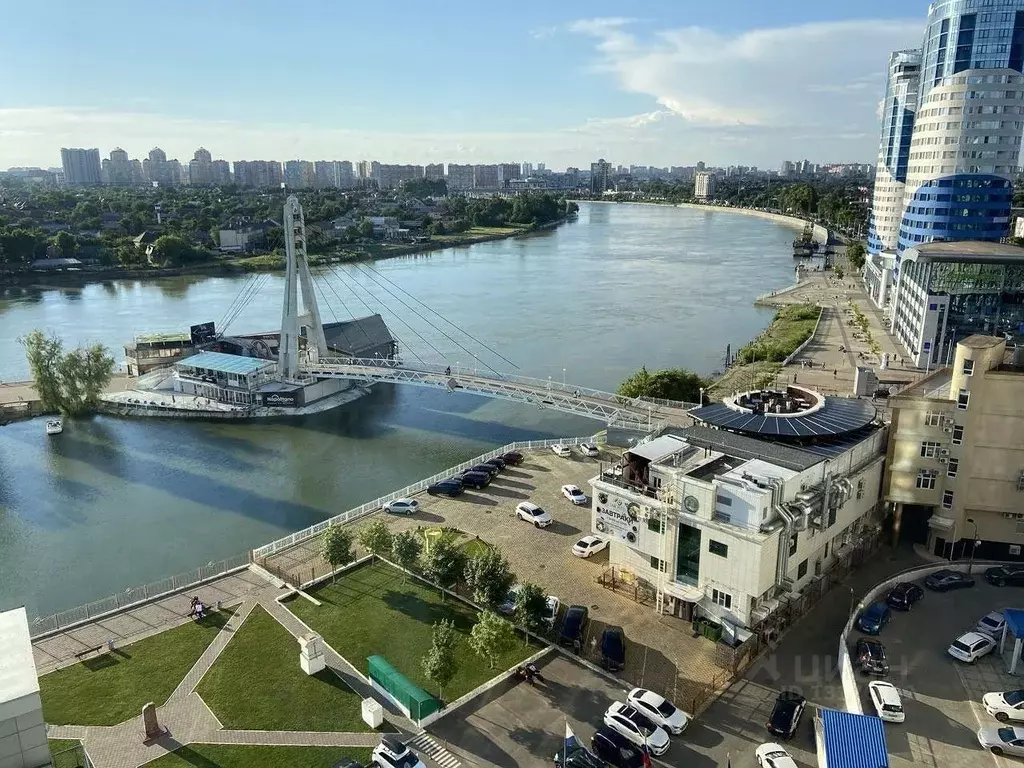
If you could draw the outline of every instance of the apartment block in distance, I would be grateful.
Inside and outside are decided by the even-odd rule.
[[[1008,348],[1005,337],[973,335],[958,343],[951,367],[941,368],[891,399],[892,417],[883,498],[893,508],[894,532],[904,540],[926,546],[931,553],[945,558],[1024,559],[1024,409],[1024,346]]]
[[[698,200],[706,200],[713,199],[715,192],[715,178],[711,173],[705,172],[700,172],[695,174],[695,182],[694,197]]]
[[[65,183],[69,185],[85,185],[100,184],[102,180],[102,167],[99,150],[95,148],[90,149],[76,148],[61,148],[61,157]]]

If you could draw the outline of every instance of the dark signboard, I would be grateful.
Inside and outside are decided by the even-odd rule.
[[[280,392],[266,392],[262,393],[263,403],[264,407],[296,407],[301,405],[301,392],[297,391],[282,391]]]
[[[195,345],[203,344],[214,340],[216,335],[215,328],[215,324],[213,321],[191,326],[190,331],[192,344]]]

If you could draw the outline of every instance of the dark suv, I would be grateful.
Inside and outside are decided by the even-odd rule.
[[[524,457],[522,453],[515,451],[504,453],[500,458],[504,461],[506,465],[517,466],[521,464],[524,460]]]
[[[888,674],[889,668],[884,647],[881,642],[868,638],[860,638],[856,643],[854,665],[865,675],[873,674],[884,676]]]
[[[559,637],[559,644],[572,646],[577,652],[582,645],[583,637],[589,613],[587,607],[579,605],[572,605],[567,610],[564,616]]]
[[[598,729],[593,738],[591,743],[592,751],[613,768],[642,768],[644,763],[642,751],[625,737],[607,726],[603,726]]]
[[[463,482],[456,478],[450,478],[430,485],[427,489],[428,494],[433,495],[445,495],[453,497],[460,495],[464,492]]]
[[[924,593],[922,588],[916,584],[911,582],[900,582],[893,586],[886,598],[886,602],[891,608],[906,611],[910,610],[916,602],[922,598]]]
[[[485,473],[492,477],[498,474],[500,470],[496,465],[480,463],[473,466],[467,471]]]
[[[499,471],[505,468],[506,462],[501,458],[493,458],[482,463],[496,467]]]
[[[464,486],[476,489],[482,489],[489,485],[491,481],[491,476],[489,473],[470,470],[459,474],[458,478]]]
[[[605,669],[613,672],[621,670],[625,666],[626,650],[624,631],[619,627],[608,627],[603,631],[600,641],[600,647],[602,658],[602,665]]]
[[[806,705],[806,698],[794,691],[783,691],[778,696],[770,716],[766,724],[767,730],[774,735],[787,739],[791,738],[797,730]]]

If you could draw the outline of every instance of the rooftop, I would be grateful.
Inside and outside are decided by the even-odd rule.
[[[991,336],[980,334],[975,334],[957,342],[957,346],[962,345],[968,348],[975,349],[986,349],[995,347],[1006,343],[1005,338],[1001,336]]]
[[[683,438],[692,445],[714,451],[741,459],[764,459],[772,464],[799,472],[818,464],[823,460],[821,456],[801,449],[704,426],[694,426],[685,428],[669,428],[671,433]]]
[[[1024,248],[995,242],[975,241],[955,241],[953,242],[935,242],[918,245],[904,252],[903,258],[912,261],[947,262],[967,262],[1005,264],[1024,264]]]
[[[227,373],[242,374],[250,374],[269,365],[275,365],[274,361],[257,358],[237,356],[216,352],[203,352],[176,363],[175,367],[199,368]]]
[[[953,372],[953,368],[943,368],[935,371],[900,391],[895,398],[918,397],[946,400],[950,399],[949,392]]]
[[[859,430],[869,425],[876,417],[875,409],[867,402],[849,398],[826,397],[807,389],[789,386],[784,391],[760,390],[745,393],[690,411],[694,418],[709,425],[742,433],[765,437],[788,438],[830,438]]]
[[[336,323],[325,323],[323,327],[328,346],[344,353],[358,357],[361,352],[370,350],[394,342],[394,338],[380,314],[375,314],[369,316]]]
[[[191,342],[191,337],[190,333],[184,332],[157,332],[137,335],[135,338],[135,343],[187,342]]]
[[[14,701],[38,692],[39,687],[26,610],[23,607],[0,613],[0,704]]]
[[[829,768],[888,768],[889,764],[884,726],[881,720],[877,717],[854,714],[831,709],[819,708],[818,714],[822,727],[822,732],[826,762]]]

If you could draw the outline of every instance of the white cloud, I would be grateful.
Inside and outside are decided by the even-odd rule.
[[[554,36],[558,31],[558,26],[541,26],[530,30],[529,34],[531,38],[539,40],[546,39]]]

